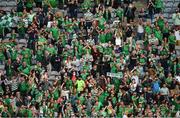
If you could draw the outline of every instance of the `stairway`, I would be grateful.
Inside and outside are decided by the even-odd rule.
[[[168,21],[169,25],[172,25],[173,23],[172,16],[173,12],[174,14],[175,12],[180,1],[180,0],[163,0],[164,4],[164,8],[163,12],[164,18]]]
[[[0,0],[0,9],[6,11],[6,12],[10,12],[12,8],[13,9],[16,9],[16,1],[14,0]]]

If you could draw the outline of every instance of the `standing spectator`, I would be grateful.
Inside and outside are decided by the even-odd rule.
[[[135,15],[136,7],[133,6],[133,4],[129,4],[127,8],[126,9],[125,14],[127,18],[127,22],[130,23],[130,22],[134,22]]]
[[[151,20],[151,23],[153,23],[155,10],[155,6],[152,0],[149,0],[147,7],[148,9],[148,14]]]
[[[137,26],[137,40],[144,40],[144,24],[143,26],[142,21],[139,21],[139,24]]]
[[[173,14],[172,18],[174,22],[174,24],[177,28],[178,27],[180,26],[180,13],[177,9],[176,11],[177,12]]]
[[[161,13],[163,9],[163,1],[161,0],[155,0],[155,9],[156,13]]]

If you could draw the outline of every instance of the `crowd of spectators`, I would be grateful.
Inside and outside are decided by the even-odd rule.
[[[179,34],[180,28],[180,10],[177,5],[177,10],[172,14],[173,24],[169,25],[167,20],[163,16],[163,0],[147,0],[141,9],[136,6],[137,0],[17,0],[17,8],[12,9],[10,13],[5,13],[2,8],[0,15],[0,36],[1,40],[0,47],[0,64],[5,66],[5,71],[0,71],[0,117],[121,117],[125,118],[130,117],[179,117],[180,99],[179,93],[180,71],[180,61],[176,53],[175,46],[180,38]],[[19,41],[23,39],[28,42],[25,45],[20,46]],[[9,33],[11,34],[7,43],[6,38]]]

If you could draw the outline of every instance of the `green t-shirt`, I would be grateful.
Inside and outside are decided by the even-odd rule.
[[[138,100],[139,103],[145,103],[145,98],[141,96]]]
[[[17,34],[16,36],[16,34],[11,34],[11,38],[14,39],[16,39]]]
[[[152,28],[149,26],[145,26],[145,30],[148,35],[152,33]]]
[[[106,33],[106,42],[107,42],[111,41],[113,34],[111,32],[107,32],[109,33]]]
[[[36,55],[36,60],[40,62],[44,61],[43,60],[43,50],[39,49],[38,48]]]
[[[11,99],[10,98],[6,98],[4,101],[5,106],[6,105],[10,105],[11,101]]]
[[[158,38],[159,41],[162,41],[163,37],[162,33],[160,32],[162,31],[155,30],[154,33],[155,37]]]
[[[53,97],[55,101],[56,100],[59,98],[59,91],[56,87],[56,89],[53,93]]]
[[[113,105],[116,105],[117,101],[117,98],[115,97],[113,97],[112,100]]]
[[[45,44],[47,42],[46,38],[40,37],[38,40],[38,44]]]
[[[90,8],[91,8],[92,4],[93,3],[89,0],[83,0],[85,1],[81,4],[81,8],[85,9],[86,10]]]
[[[129,44],[125,44],[123,47],[123,53],[126,55],[130,54],[129,53]]]
[[[124,14],[124,10],[121,8],[116,10],[116,16],[120,19],[118,20],[122,20]]]
[[[99,34],[99,39],[100,43],[106,43],[106,34],[102,33],[104,34]]]
[[[57,27],[52,27],[54,28],[51,28],[52,35],[55,40],[58,40],[59,36],[59,31]]]
[[[30,87],[30,84],[29,86],[28,82],[25,81],[19,84],[19,89],[21,93],[25,93],[28,92],[28,91]]]
[[[24,59],[25,58],[30,58],[31,56],[31,50],[27,48],[26,49],[21,51],[21,53]]]
[[[83,52],[83,50],[84,46],[81,44],[79,44],[78,47],[78,51],[80,56],[82,56]]]
[[[26,4],[27,9],[28,8],[32,8],[33,6],[33,2],[32,2],[29,0]]]
[[[79,99],[81,104],[84,104],[86,100],[84,96],[80,96]]]
[[[4,54],[2,50],[0,50],[0,61],[6,60],[5,59],[5,58]]]
[[[62,37],[62,44],[64,48],[67,43],[67,39],[66,41],[67,37],[68,36],[64,35]]]
[[[54,111],[57,112],[58,112],[59,108],[59,104],[58,103],[54,103]]]
[[[26,110],[27,116],[28,118],[33,117],[33,113],[32,110],[28,109]]]
[[[169,33],[169,28],[165,27],[164,26],[163,33]]]
[[[112,55],[112,51],[113,51],[112,47],[106,47],[104,50],[104,54],[108,55]]]
[[[111,67],[111,71],[112,73],[116,73],[117,71],[116,63],[112,62],[110,63]]]
[[[87,80],[86,79],[89,74],[87,73],[82,73],[81,76],[83,80]]]
[[[164,48],[163,49],[160,53],[161,56],[164,56],[168,54],[168,50]]]
[[[26,109],[22,108],[24,109],[20,109],[20,116],[23,117],[27,116],[27,114]]]
[[[105,29],[105,25],[103,24],[107,21],[103,18],[100,18],[99,21],[99,25],[98,25],[100,29],[104,30]]]
[[[72,21],[68,20],[67,20],[63,22],[63,26],[64,25],[67,32],[72,33],[73,31]]]
[[[0,33],[1,35],[4,34],[4,26],[0,24]]]
[[[12,60],[16,60],[16,59],[18,56],[18,51],[17,50],[13,50],[9,53],[11,54],[11,58]]]
[[[157,23],[161,30],[161,32],[164,28],[164,24],[165,25],[164,19],[160,19],[162,18],[158,19]]]
[[[13,70],[12,65],[7,65],[6,70],[6,75],[9,77],[13,76]]]
[[[100,45],[98,45],[97,48],[99,51],[99,52],[103,53],[104,51],[104,47]]]
[[[23,62],[24,60],[27,64],[31,64],[31,59],[32,55],[31,54],[31,50],[27,48],[26,49],[21,51],[21,55],[23,56]]]
[[[172,103],[175,107],[175,111],[176,111],[180,110],[180,104],[178,104],[176,100],[172,99]]]
[[[123,116],[125,109],[123,107],[119,107],[118,111],[117,112],[117,116],[119,117],[123,117]]]
[[[58,1],[56,0],[48,0],[52,8],[56,8],[57,6]]]
[[[23,36],[25,33],[25,23],[23,22],[19,22],[18,25],[18,31],[19,35]]]
[[[54,48],[56,47],[47,47],[46,49],[51,55],[55,55],[57,52],[58,51]]]
[[[146,63],[146,59],[145,58],[141,58],[140,56],[139,63],[143,65]]]
[[[155,7],[157,8],[161,8],[162,10],[163,6],[163,1],[161,0],[155,0]]]
[[[29,75],[31,70],[31,68],[28,64],[26,67],[24,67],[21,65],[18,69],[18,70],[26,75]]]
[[[138,97],[133,95],[131,98],[134,104],[137,105],[138,103]]]
[[[162,105],[161,107],[160,105],[160,111],[162,115],[162,116],[166,116],[168,111],[168,108],[166,106]]]
[[[64,19],[62,17],[58,19],[58,27],[61,27],[63,23]]]
[[[105,92],[104,92],[99,96],[98,101],[103,104],[105,101],[107,97],[108,95],[109,97],[109,93]]]
[[[176,37],[174,35],[170,35],[168,39],[168,43],[171,44],[175,44],[176,42]]]
[[[78,92],[83,91],[84,87],[85,87],[85,83],[84,80],[78,80],[76,81],[77,89]]]
[[[84,70],[86,70],[88,72],[90,70],[90,66],[88,64],[84,64],[83,69]]]
[[[73,83],[71,79],[68,79],[65,84],[67,89],[69,90],[73,87]]]
[[[173,80],[170,78],[166,78],[165,80],[166,84],[171,85],[171,84]]]

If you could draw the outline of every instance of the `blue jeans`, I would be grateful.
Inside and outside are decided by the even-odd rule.
[[[144,38],[144,33],[137,33],[137,40],[143,40]]]

